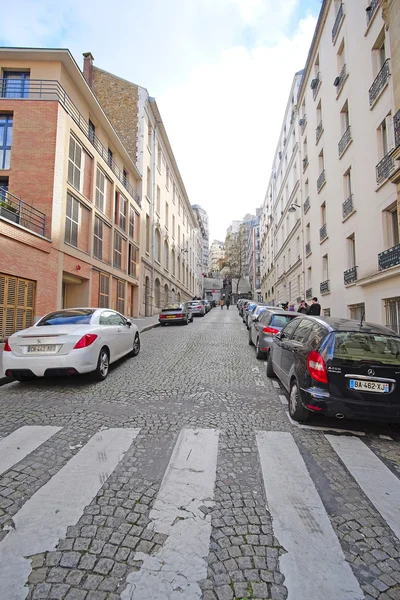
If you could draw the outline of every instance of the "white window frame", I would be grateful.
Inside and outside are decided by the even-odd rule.
[[[78,247],[79,228],[80,216],[80,202],[71,194],[67,191],[66,217],[65,226],[65,234],[64,238],[66,243],[75,247]],[[69,222],[69,231],[68,240],[67,237],[68,227],[66,226]],[[76,244],[74,242],[76,236]]]
[[[104,214],[106,213],[106,205],[107,183],[107,179],[105,175],[101,169],[97,167],[96,176],[96,183],[95,202],[96,208]]]
[[[68,164],[68,177],[67,175],[68,183],[71,185],[77,190],[81,192],[82,188],[83,178],[83,148],[78,142],[71,134],[69,143]]]

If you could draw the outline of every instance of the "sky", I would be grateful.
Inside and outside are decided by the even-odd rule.
[[[226,230],[232,220],[239,220],[262,205],[270,176],[272,162],[294,73],[304,67],[322,0],[118,0],[115,5],[107,0],[13,0],[2,14],[0,46],[68,48],[81,67],[83,52],[91,51],[97,66],[144,87],[156,98],[191,204],[199,204],[209,213],[210,239],[225,239]]]

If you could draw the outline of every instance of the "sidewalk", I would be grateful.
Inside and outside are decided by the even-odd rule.
[[[137,326],[140,333],[147,331],[155,327],[159,326],[158,318],[158,314],[150,317],[144,317],[130,320]],[[2,365],[2,356],[4,345],[4,343],[0,343],[0,386],[4,385],[12,381],[10,378],[5,377]]]

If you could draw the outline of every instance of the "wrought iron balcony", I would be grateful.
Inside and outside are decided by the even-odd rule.
[[[303,160],[302,159],[303,168],[303,172],[305,171],[309,163],[308,160],[308,156],[307,154]]]
[[[398,110],[394,116],[393,118],[394,134],[395,144],[395,148],[398,148],[400,145],[400,110]]]
[[[323,125],[322,120],[321,120],[316,129],[316,142],[317,144],[322,134],[323,130]]]
[[[306,291],[306,299],[308,299],[312,298],[312,288],[308,288]]]
[[[311,254],[311,242],[307,242],[305,247],[305,251],[306,255],[307,256]]]
[[[318,93],[319,88],[321,81],[321,75],[319,71],[318,73],[314,79],[312,80],[310,85],[312,90],[313,90],[313,99],[315,100],[316,97]]]
[[[117,178],[130,195],[134,198],[135,202],[140,205],[140,197],[126,178],[126,174],[121,170],[109,154],[108,149],[104,147],[102,143],[96,135],[86,119],[79,111],[67,93],[57,80],[39,80],[31,79],[25,85],[23,94],[18,96],[17,100],[46,100],[59,102],[65,110],[75,122],[90,142],[108,165]],[[8,97],[6,79],[0,79],[1,97]]]
[[[338,98],[345,81],[347,76],[346,65],[345,63],[338,77],[335,79],[334,84],[336,88],[336,93]]]
[[[320,229],[320,241],[323,242],[328,236],[327,231],[327,227],[326,222]]]
[[[371,0],[371,1],[369,5],[366,10],[367,20],[367,25],[370,23],[373,17],[380,2],[380,0]]]
[[[317,191],[319,192],[323,186],[326,182],[326,177],[325,170],[323,170],[317,180]]]
[[[308,196],[305,201],[303,207],[304,215],[309,210],[310,206],[310,197]]]
[[[346,130],[339,142],[338,145],[338,149],[339,157],[341,157],[346,149],[350,143],[352,139],[351,134],[351,127],[349,126]]]
[[[356,281],[357,281],[357,266],[354,266],[344,272],[344,285],[348,285]]]
[[[395,161],[393,155],[393,149],[386,154],[386,155],[376,166],[376,180],[378,185],[390,177],[395,170]]]
[[[390,59],[388,58],[384,63],[382,67],[369,90],[369,99],[370,107],[372,107],[375,102],[386,85],[388,81],[390,75],[390,71],[389,66]]]
[[[379,270],[383,270],[400,264],[400,244],[399,244],[385,251],[378,254],[378,258]]]
[[[325,281],[320,283],[320,293],[322,294],[326,294],[330,292],[330,284],[329,280],[327,280]]]
[[[299,125],[301,129],[301,134],[303,134],[307,123],[307,117],[305,114],[299,121]]]
[[[336,40],[337,35],[339,31],[342,21],[344,17],[343,3],[340,4],[340,5],[336,16],[334,25],[332,31],[332,42],[334,43]]]
[[[344,220],[347,216],[348,216],[354,211],[353,194],[352,194],[343,202],[342,207],[342,214]]]
[[[46,230],[46,216],[44,213],[15,196],[9,192],[4,188],[0,188],[0,216],[12,222],[22,226],[30,230],[43,236],[45,236]]]

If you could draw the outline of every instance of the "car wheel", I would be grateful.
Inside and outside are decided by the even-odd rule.
[[[138,355],[140,351],[140,338],[138,333],[136,333],[134,340],[132,352],[132,356],[134,357]]]
[[[161,328],[162,327],[165,327],[166,323],[160,323]]]
[[[267,366],[266,371],[267,377],[274,377],[275,375],[272,362],[272,356],[270,351],[268,355]]]
[[[252,338],[251,335],[251,331],[249,331],[249,338],[248,342],[251,347],[253,344]]]
[[[99,355],[96,369],[93,373],[93,379],[96,381],[103,381],[107,377],[109,369],[109,354],[107,348],[103,347],[100,352]]]
[[[307,411],[301,403],[300,394],[297,381],[293,380],[291,384],[290,390],[289,403],[289,413],[292,419],[299,421],[306,421],[309,417],[309,411]]]
[[[184,323],[186,325],[190,324],[189,323],[189,318],[187,317]]]
[[[256,358],[259,359],[264,359],[266,358],[266,354],[262,351],[260,349],[260,343],[259,338],[257,338],[256,345]]]

